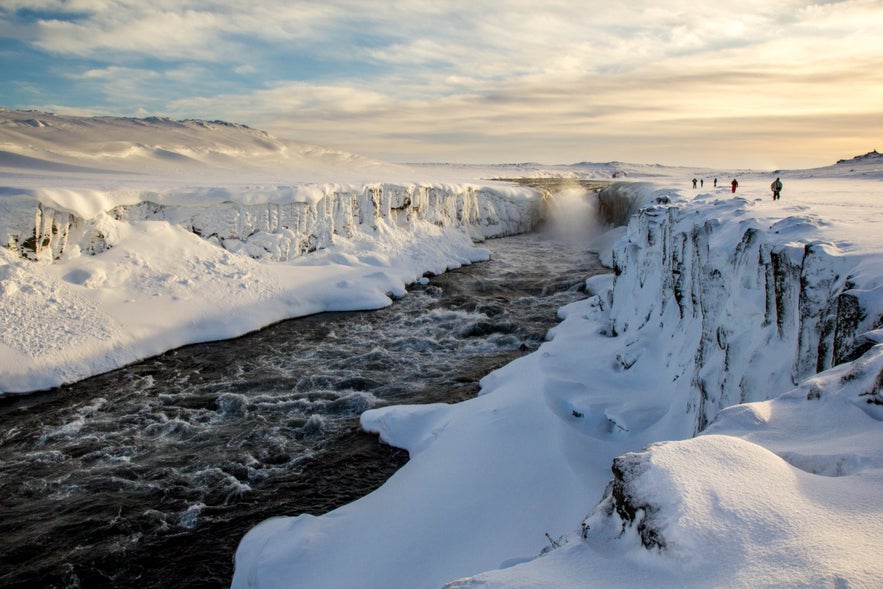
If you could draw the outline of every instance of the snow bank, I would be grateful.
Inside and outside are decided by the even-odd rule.
[[[598,295],[561,309],[562,322],[539,350],[485,377],[479,398],[451,406],[380,408],[362,414],[362,427],[411,452],[412,459],[375,493],[323,516],[272,519],[248,532],[237,551],[233,587],[282,587],[294,579],[309,587],[440,587],[555,587],[872,585],[883,571],[872,549],[882,540],[883,501],[878,498],[883,452],[880,422],[879,329],[882,309],[879,184],[832,174],[821,179],[808,172],[784,174],[783,201],[771,202],[768,175],[743,175],[737,197],[724,188],[692,194],[672,188],[676,172],[664,171],[653,181],[671,200],[641,209],[612,250],[615,277],[590,279],[588,287]],[[695,171],[678,178],[685,186]]]
[[[417,171],[339,152],[279,140],[261,131],[221,122],[69,117],[0,109],[0,296],[0,393],[33,391],[75,381],[186,344],[237,336],[280,320],[323,311],[369,309],[387,305],[426,272],[437,273],[487,258],[488,252],[473,242],[531,230],[542,213],[539,194],[527,188],[482,181],[416,181]]]
[[[487,258],[487,251],[473,246],[473,241],[530,230],[539,218],[538,198],[527,190],[514,195],[471,186],[453,187],[370,185],[359,190],[330,192],[314,203],[223,204],[216,206],[172,206],[142,201],[129,205],[118,205],[87,219],[22,196],[4,199],[3,229],[9,244],[0,250],[0,287],[5,301],[0,313],[1,354],[0,391],[13,392],[41,389],[81,379],[184,344],[236,336],[282,319],[324,311],[380,308],[405,292],[405,286],[427,272],[435,273]]]
[[[659,443],[614,459],[613,477],[602,500],[576,531],[556,540],[560,548],[523,565],[449,583],[448,589],[484,588],[597,587],[650,586],[660,587],[833,586],[875,587],[882,571],[876,551],[883,522],[883,507],[876,491],[883,482],[883,436],[879,376],[883,370],[883,346],[876,346],[858,361],[832,369],[810,379],[800,387],[773,400],[735,406],[723,411],[707,431],[692,440]]]

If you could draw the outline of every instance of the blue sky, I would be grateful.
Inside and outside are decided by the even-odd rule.
[[[71,114],[220,119],[248,124],[282,137],[329,146],[394,161],[516,162],[561,163],[618,160],[649,163],[770,168],[822,165],[883,146],[883,0],[818,2],[753,0],[699,3],[681,0],[616,2],[588,0],[503,1],[419,0],[382,3],[350,0],[301,1],[279,0],[4,0],[0,8],[0,106]]]

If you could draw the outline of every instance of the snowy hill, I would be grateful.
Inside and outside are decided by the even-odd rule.
[[[789,171],[787,173],[809,178],[827,178],[834,177],[860,179],[864,178],[881,180],[880,168],[883,163],[883,154],[878,153],[876,149],[865,154],[846,159],[840,159],[835,164],[814,169]]]
[[[837,161],[837,165],[852,166],[857,164],[860,165],[868,164],[873,165],[879,165],[883,159],[883,154],[881,154],[875,149],[863,155],[856,156],[850,159],[842,159]]]
[[[238,180],[245,179],[314,181],[327,179],[329,173],[340,173],[346,166],[363,170],[394,166],[345,152],[279,139],[265,132],[242,125],[218,121],[189,120],[177,121],[166,118],[73,117],[40,112],[0,109],[0,171],[19,174],[24,170],[40,173],[45,178],[46,173],[117,174],[133,174],[159,177],[173,174],[176,180]]]

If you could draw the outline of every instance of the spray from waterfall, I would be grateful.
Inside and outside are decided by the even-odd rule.
[[[594,193],[577,186],[564,188],[554,194],[546,201],[547,213],[547,221],[544,229],[556,238],[574,244],[586,244],[598,236],[602,231],[601,225],[598,221],[597,210],[597,200]]]

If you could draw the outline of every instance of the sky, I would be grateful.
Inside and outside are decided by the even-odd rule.
[[[373,2],[366,0],[2,0],[0,14],[0,106],[78,115],[155,116],[232,121],[263,129],[279,137],[341,149],[394,162],[556,163],[619,161],[717,167],[770,169],[820,166],[883,147],[883,0],[805,1],[742,0],[737,2],[566,0],[416,0]]]

